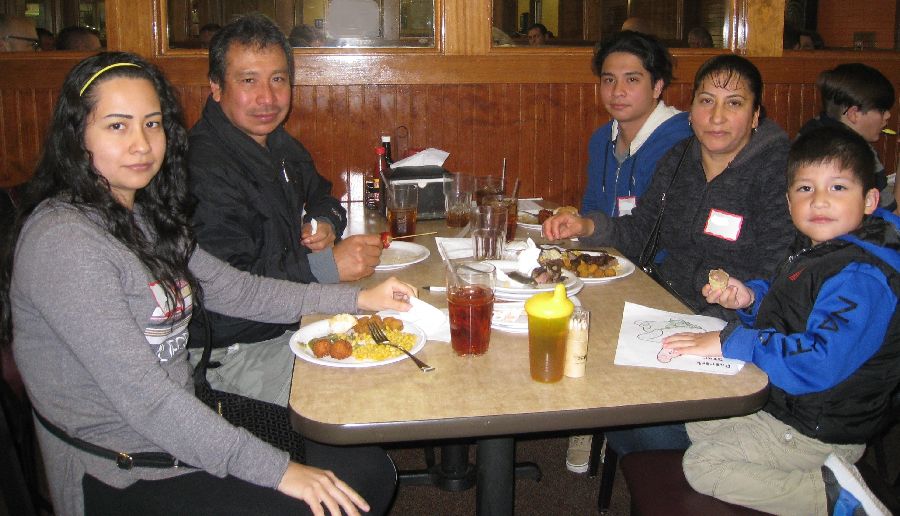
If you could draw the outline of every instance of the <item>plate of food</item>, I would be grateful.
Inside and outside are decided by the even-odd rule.
[[[571,272],[586,284],[597,284],[612,281],[632,274],[635,270],[635,265],[629,260],[621,256],[615,255],[602,251],[569,250],[557,247],[545,247],[538,260],[544,266],[549,263],[556,263],[565,271]]]
[[[548,209],[541,209],[537,212],[529,211],[519,211],[517,215],[517,225],[526,229],[533,230],[541,230],[543,222],[550,217],[562,213],[570,213],[578,215],[578,209],[573,206],[562,206],[552,210]]]
[[[497,279],[494,290],[496,298],[502,300],[525,300],[538,293],[553,291],[557,283],[564,283],[568,296],[572,296],[583,290],[584,284],[573,272],[563,270],[557,275],[551,278],[540,275],[534,284],[525,284],[512,278],[507,274],[517,270],[518,263],[514,261],[488,261],[498,269]]]
[[[425,260],[430,256],[430,251],[425,247],[421,245],[409,242],[392,241],[389,247],[382,251],[380,263],[375,267],[375,271],[390,271],[406,267]]]
[[[305,361],[330,367],[349,368],[359,368],[381,366],[407,359],[406,355],[393,347],[374,343],[367,327],[368,321],[373,320],[382,327],[391,342],[401,346],[414,354],[423,348],[427,339],[424,331],[413,323],[389,317],[382,319],[378,316],[356,316],[349,314],[339,314],[329,319],[318,321],[302,327],[290,338],[289,345],[294,354]]]

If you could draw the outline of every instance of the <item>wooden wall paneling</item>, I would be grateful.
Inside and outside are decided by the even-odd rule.
[[[523,177],[522,196],[527,197],[537,197],[546,195],[546,184],[549,179],[546,175],[539,172],[535,164],[538,154],[549,152],[549,144],[538,137],[538,131],[543,130],[535,115],[539,108],[537,92],[539,85],[533,84],[519,84],[517,88],[519,105],[517,111],[519,131],[515,138],[517,142],[517,163],[518,173]],[[539,148],[538,143],[543,141]]]

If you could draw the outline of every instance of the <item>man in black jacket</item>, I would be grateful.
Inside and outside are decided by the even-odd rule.
[[[378,235],[358,235],[339,240],[347,224],[346,212],[331,194],[331,183],[317,173],[309,152],[282,127],[291,106],[292,52],[284,35],[272,21],[261,15],[250,15],[233,22],[216,33],[210,44],[209,73],[211,92],[200,121],[190,130],[190,187],[198,202],[193,224],[201,247],[237,268],[264,276],[293,281],[331,283],[356,280],[370,275],[378,263],[382,247]],[[211,338],[213,349],[212,361],[223,364],[207,374],[212,387],[276,403],[287,405],[293,359],[287,343],[295,325],[261,323],[210,313],[209,335],[197,316],[191,327],[191,347],[199,347]]]

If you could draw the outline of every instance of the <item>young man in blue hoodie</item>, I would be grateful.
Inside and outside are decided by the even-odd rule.
[[[599,76],[601,99],[612,120],[597,130],[592,136],[589,143],[588,181],[580,210],[582,214],[601,211],[612,217],[630,214],[649,185],[659,159],[667,153],[673,145],[692,134],[687,114],[665,104],[661,99],[662,93],[673,79],[672,60],[666,48],[654,36],[626,30],[617,34],[597,50],[593,62],[594,72]],[[571,472],[584,473],[588,468],[592,439],[592,435],[579,435],[570,437],[566,461],[567,467]]]
[[[771,387],[764,409],[750,415],[728,419],[687,423],[686,428],[692,444],[684,455],[683,468],[688,481],[698,491],[726,501],[777,514],[860,514],[890,514],[866,488],[852,463],[862,458],[867,440],[885,427],[889,419],[890,400],[900,381],[900,316],[896,312],[900,283],[900,217],[878,207],[879,192],[875,185],[873,156],[867,142],[858,134],[844,127],[824,127],[800,136],[790,150],[788,166],[788,200],[793,222],[802,235],[803,248],[783,263],[772,280],[754,280],[744,283],[732,277],[724,288],[704,285],[703,292],[709,302],[738,310],[741,320],[728,324],[723,331],[674,335],[664,340],[664,347],[682,354],[723,356],[752,362],[769,375]]]
[[[600,80],[601,99],[612,120],[593,133],[589,144],[588,183],[582,202],[581,213],[601,211],[611,216],[617,216],[629,214],[649,185],[658,161],[676,143],[692,135],[687,114],[667,105],[661,100],[662,94],[673,78],[671,57],[665,47],[653,36],[624,30],[600,47],[594,58],[593,67]]]

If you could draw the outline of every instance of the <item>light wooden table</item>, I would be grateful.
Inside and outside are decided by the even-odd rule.
[[[489,351],[481,357],[457,357],[448,343],[429,341],[417,355],[437,369],[423,374],[408,360],[386,366],[360,369],[328,368],[297,359],[290,401],[293,425],[305,436],[330,444],[380,443],[443,439],[470,438],[479,440],[479,463],[483,452],[488,466],[479,465],[479,514],[512,514],[514,435],[528,433],[731,416],[749,413],[761,407],[767,394],[768,377],[750,363],[735,377],[614,365],[613,361],[625,301],[661,309],[687,313],[686,308],[639,270],[629,276],[602,285],[587,285],[577,296],[592,313],[586,376],[576,379],[566,378],[555,384],[538,383],[530,379],[527,336],[492,331]],[[390,273],[378,273],[362,282],[366,285],[381,281],[391,274],[415,286],[444,284],[444,270],[432,237],[416,238],[416,242],[428,247],[432,255],[422,263]],[[418,231],[437,230],[444,236],[455,236],[441,221],[420,222]],[[445,294],[420,291],[420,298],[440,308],[447,307]],[[377,218],[370,218],[362,228],[379,231]],[[540,234],[524,232],[517,237],[531,236],[540,242]]]

